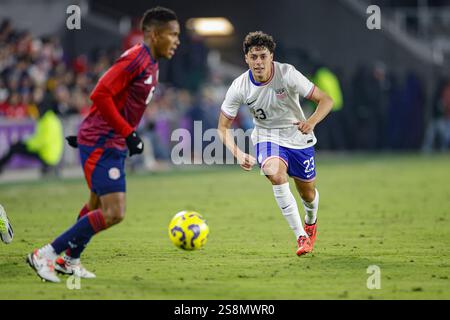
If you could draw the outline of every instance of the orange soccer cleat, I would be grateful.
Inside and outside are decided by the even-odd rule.
[[[305,232],[307,233],[311,241],[313,247],[315,242],[317,233],[317,219],[315,223],[310,225],[305,223],[304,228]]]
[[[310,238],[304,236],[300,236],[297,241],[298,244],[297,255],[300,256],[304,254],[312,252],[313,248],[313,246],[312,242]]]

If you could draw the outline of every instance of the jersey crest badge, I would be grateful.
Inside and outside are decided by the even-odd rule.
[[[276,94],[276,97],[279,99],[283,99],[287,96],[286,91],[286,89],[284,88],[279,88],[281,89],[277,89],[275,90]]]

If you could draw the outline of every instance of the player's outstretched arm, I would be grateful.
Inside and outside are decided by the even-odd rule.
[[[308,120],[304,121],[301,121],[294,123],[302,133],[307,134],[312,132],[317,124],[325,118],[329,113],[332,109],[333,105],[333,101],[331,97],[323,91],[316,87],[315,87],[312,94],[309,99],[316,103],[317,103],[317,107],[314,113],[310,116]]]
[[[218,126],[218,130],[219,136],[222,141],[227,148],[233,155],[237,159],[239,164],[244,170],[248,171],[252,169],[256,162],[256,159],[252,156],[244,152],[238,148],[234,141],[234,138],[231,133],[229,129],[230,129],[233,122],[233,120],[226,117],[221,113],[220,113]]]

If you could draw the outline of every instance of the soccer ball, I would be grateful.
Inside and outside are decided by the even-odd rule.
[[[175,246],[185,250],[193,250],[202,248],[206,243],[209,232],[209,228],[204,218],[198,213],[194,211],[181,211],[174,216],[170,222],[168,230],[170,239]]]
[[[14,234],[12,227],[10,223],[7,218],[5,209],[0,205],[0,240],[6,244],[8,244],[12,242]]]

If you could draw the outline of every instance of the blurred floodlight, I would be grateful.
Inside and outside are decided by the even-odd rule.
[[[192,30],[198,34],[204,36],[224,36],[231,35],[234,29],[233,26],[228,19],[221,17],[216,17],[212,18],[192,18],[187,21],[186,25],[188,29]]]

